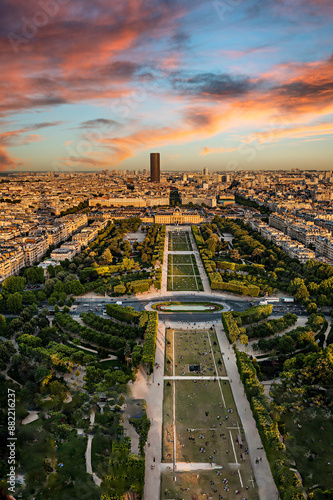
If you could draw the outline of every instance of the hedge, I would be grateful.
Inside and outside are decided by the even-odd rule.
[[[196,243],[198,247],[204,245],[204,240],[202,236],[198,227],[193,225],[191,227],[192,233],[194,237]]]
[[[230,343],[235,344],[240,335],[240,331],[238,326],[231,312],[226,312],[222,313],[222,322],[225,332]]]
[[[249,308],[242,312],[237,311],[233,311],[233,317],[240,317],[242,321],[242,325],[247,325],[252,323],[256,323],[268,317],[272,314],[273,308],[273,304],[265,305],[254,306]]]
[[[130,293],[140,293],[147,292],[150,288],[153,282],[153,280],[138,280],[136,281],[127,283],[127,291]]]
[[[79,274],[81,280],[84,280],[92,274],[96,274],[96,273],[100,276],[110,276],[111,274],[118,273],[121,267],[121,263],[116,265],[104,266],[91,267],[87,267],[81,270]]]
[[[91,312],[86,313],[81,313],[81,317],[84,323],[89,326],[95,330],[111,335],[119,337],[123,337],[127,339],[136,339],[138,336],[138,331],[137,327],[129,326],[131,325],[126,326],[116,323],[111,320],[103,318]]]
[[[247,295],[251,296],[256,297],[259,295],[260,289],[258,286],[247,283],[246,284],[241,282],[235,281],[226,282],[220,281],[222,282],[216,282],[214,283],[218,283],[218,289],[226,291],[230,291],[230,292],[243,295]]]
[[[55,318],[56,323],[66,332],[70,332],[78,335],[82,338],[97,345],[111,349],[112,351],[116,351],[120,349],[125,347],[126,343],[126,339],[111,335],[97,332],[89,328],[83,326],[78,323],[68,314],[56,313]]]
[[[133,323],[138,324],[140,317],[140,312],[135,311],[132,307],[123,307],[119,305],[115,304],[106,304],[106,311],[107,315],[124,323]]]
[[[126,286],[122,283],[119,284],[114,286],[113,288],[113,292],[119,295],[122,295],[126,293]]]
[[[148,320],[144,337],[144,342],[142,360],[142,364],[147,364],[152,372],[155,360],[156,343],[158,327],[158,312],[148,312]]]
[[[236,268],[236,264],[231,262],[219,261],[215,264],[217,264],[217,267],[226,270],[226,269],[233,270],[233,272]]]

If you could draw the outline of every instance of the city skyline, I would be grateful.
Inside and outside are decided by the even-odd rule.
[[[93,8],[87,1],[48,0],[25,2],[18,0],[14,6],[2,1],[0,28],[1,64],[5,71],[0,87],[0,172],[35,171],[56,171],[85,172],[109,169],[130,170],[149,169],[149,154],[157,149],[163,158],[163,171],[201,171],[206,167],[209,171],[258,170],[327,170],[332,168],[331,147],[333,128],[333,58],[331,50],[333,6],[329,0],[286,0],[271,4],[253,0],[245,1],[188,2],[126,1],[116,7],[103,0],[95,2]]]

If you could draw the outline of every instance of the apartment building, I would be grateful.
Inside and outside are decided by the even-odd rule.
[[[318,236],[327,237],[331,234],[327,229],[321,228],[317,226],[311,221],[305,221],[301,219],[293,217],[289,217],[275,213],[272,213],[269,218],[269,225],[278,229],[292,238],[300,242],[306,246],[312,244],[314,245]]]
[[[22,247],[19,245],[9,245],[8,243],[0,246],[0,281],[2,281],[8,277],[19,273],[20,270],[25,267],[25,256]]]
[[[73,249],[67,248],[61,248],[60,246],[60,248],[53,250],[51,254],[51,258],[58,261],[63,261],[67,259],[70,261],[73,259],[77,252]]]
[[[286,235],[289,225],[289,219],[281,215],[276,213],[272,213],[269,217],[269,225],[276,228],[281,231],[283,231]]]
[[[333,236],[327,237],[318,236],[316,239],[315,245],[316,255],[325,257],[331,261],[333,261]]]
[[[317,237],[320,236],[326,237],[330,236],[330,232],[328,231],[308,223],[302,224],[293,224],[288,227],[288,234],[292,238],[297,240],[304,244],[305,246],[309,246],[311,244],[315,244]]]
[[[47,237],[43,236],[39,237],[34,237],[36,238],[31,237],[21,238],[22,246],[25,258],[25,266],[31,266],[38,262],[43,258],[47,251],[49,247],[49,241]]]

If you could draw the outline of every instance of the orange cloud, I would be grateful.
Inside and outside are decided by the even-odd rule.
[[[222,147],[218,148],[214,148],[204,147],[200,154],[201,155],[203,156],[209,154],[223,153],[227,153],[237,151],[237,148],[226,148]]]
[[[257,139],[261,143],[271,142],[275,142],[282,138],[298,138],[303,139],[316,136],[329,135],[333,135],[333,123],[324,123],[316,125],[298,126],[281,129],[274,129],[267,131],[263,132],[259,132],[252,135],[250,140]]]
[[[72,156],[72,162],[100,165],[109,163],[111,150],[112,165],[134,155],[138,151],[173,144],[182,144],[211,137],[223,131],[251,126],[252,130],[265,130],[253,136],[267,142],[272,134],[276,141],[292,134],[309,137],[312,121],[333,112],[333,59],[300,64],[292,63],[276,66],[269,72],[254,78],[207,73],[185,76],[179,53],[175,49],[154,53],[154,44],[158,45],[161,39],[167,40],[182,27],[181,18],[197,2],[174,2],[171,9],[168,2],[137,0],[126,0],[110,4],[109,0],[99,0],[92,9],[90,0],[73,1],[61,6],[57,15],[48,19],[47,26],[39,28],[33,36],[21,43],[15,53],[7,36],[9,26],[20,36],[20,18],[32,19],[42,2],[38,0],[18,0],[7,3],[4,11],[5,35],[0,33],[0,65],[6,68],[6,75],[0,82],[0,114],[5,115],[26,110],[50,109],[61,104],[95,102],[105,105],[114,113],[123,108],[122,99],[130,96],[137,83],[158,73],[161,85],[157,93],[160,100],[172,99],[179,102],[178,115],[173,125],[151,128],[143,125],[139,118],[133,126],[138,130],[123,136],[95,139],[101,149],[83,157]],[[4,148],[14,145],[42,140],[37,134],[19,137],[29,130],[23,129],[0,135],[0,161],[4,165],[13,165]],[[261,47],[247,51],[223,51],[231,57],[239,57],[254,51],[275,50],[270,48]],[[233,150],[220,148],[204,148],[200,154],[227,153]],[[330,5],[330,0],[306,0],[307,4]],[[64,146],[69,146],[73,141],[68,140]],[[269,131],[264,129],[273,121]],[[281,128],[274,121],[276,116]],[[304,122],[304,129],[297,124]],[[317,130],[312,125],[313,135]]]

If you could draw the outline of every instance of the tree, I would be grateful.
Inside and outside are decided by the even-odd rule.
[[[34,266],[29,268],[25,270],[24,275],[27,280],[28,283],[36,284],[37,283],[43,283],[44,281],[44,272],[43,268]]]
[[[304,300],[309,298],[309,292],[305,284],[303,283],[298,289],[295,294],[295,298],[300,300]]]
[[[111,264],[113,260],[113,257],[111,252],[109,248],[108,248],[103,252],[102,256],[103,260],[104,260],[109,264]]]
[[[230,259],[237,261],[241,260],[240,259],[240,255],[238,250],[237,249],[233,249],[229,251],[229,255]]]
[[[24,304],[33,304],[37,302],[37,299],[34,293],[30,291],[25,291],[27,292],[23,292],[22,297],[23,295],[23,300]]]
[[[54,266],[50,264],[47,268],[48,274],[50,278],[53,278],[55,275],[55,271]]]
[[[260,247],[256,247],[252,254],[252,256],[258,263],[261,259],[261,257],[264,252],[264,249]]]
[[[209,250],[211,251],[212,255],[216,254],[215,253],[216,247],[216,240],[212,237],[217,235],[212,235],[206,242],[206,244]]]
[[[1,314],[0,315],[0,331],[1,335],[5,330],[6,326],[6,321],[5,317]]]
[[[23,277],[16,276],[12,276],[5,279],[2,285],[3,289],[11,293],[19,292],[23,292],[24,289],[26,284],[26,279]]]
[[[303,279],[299,278],[295,278],[291,283],[289,289],[291,292],[297,299],[302,300],[309,298],[309,292],[307,288]]]
[[[61,281],[57,281],[54,286],[54,290],[53,293],[59,296],[59,294],[63,292],[64,290],[64,285]]]
[[[309,314],[316,313],[317,311],[317,304],[313,302],[310,302],[307,307],[307,311]]]
[[[17,292],[8,296],[6,304],[8,309],[11,313],[17,313],[21,311],[23,307],[22,306],[22,301],[23,299],[21,294]]]
[[[131,245],[129,242],[130,241],[125,241],[123,245],[123,255],[129,257],[131,253],[132,250]]]
[[[138,345],[135,345],[133,349],[131,358],[132,360],[132,364],[134,367],[138,367],[141,361],[142,355],[142,346]]]
[[[243,345],[247,346],[248,344],[248,336],[246,334],[242,333],[239,338],[242,345]],[[241,330],[243,330],[242,328]]]
[[[48,299],[48,304],[51,306],[55,306],[57,302],[57,298],[53,295]]]
[[[121,270],[130,271],[134,266],[134,259],[130,259],[126,257],[125,256],[122,262],[121,269]]]
[[[37,292],[37,298],[39,302],[45,301],[47,298],[47,297],[44,291],[41,290]]]
[[[47,296],[50,296],[53,292],[56,281],[53,279],[49,279],[45,281],[44,290]]]
[[[68,282],[65,285],[65,290],[68,294],[79,295],[83,294],[85,292],[85,288],[84,287],[78,279]]]

